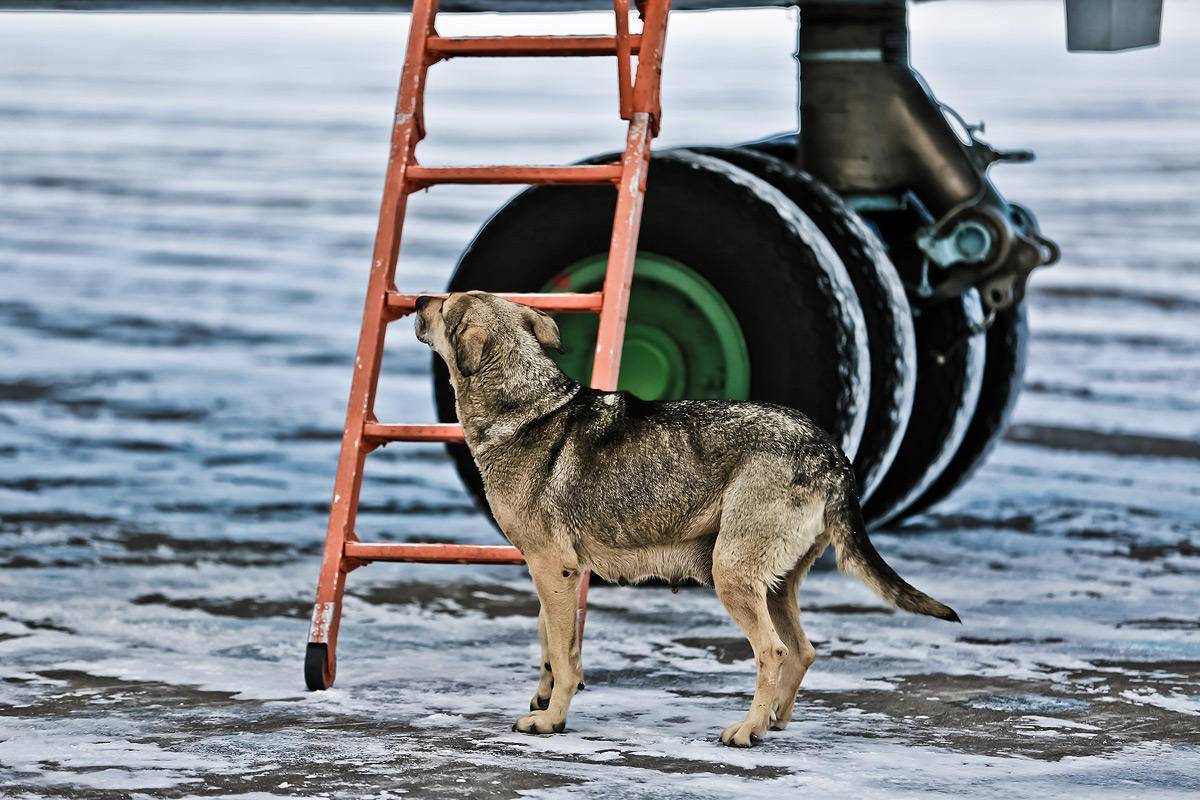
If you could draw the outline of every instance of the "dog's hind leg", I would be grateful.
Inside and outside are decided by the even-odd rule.
[[[809,668],[815,659],[815,649],[807,638],[802,628],[798,604],[798,590],[803,577],[824,546],[815,546],[788,575],[782,585],[770,591],[767,597],[768,608],[776,629],[789,649],[772,702],[770,726],[772,730],[783,730],[792,718],[793,708],[798,690]]]
[[[553,674],[549,658],[549,650],[546,631],[546,615],[544,609],[540,608],[538,618],[538,630],[541,653],[540,672],[540,677],[537,689],[530,705],[530,711],[544,710],[548,708],[554,683]]]
[[[725,729],[720,736],[722,743],[733,746],[751,747],[762,739],[768,728],[774,697],[778,687],[781,669],[789,655],[789,648],[781,639],[774,626],[768,609],[766,584],[742,573],[715,554],[713,569],[713,580],[718,596],[734,620],[746,635],[753,649],[757,671],[756,690],[746,719]]]
[[[575,554],[556,551],[545,551],[538,553],[528,552],[524,554],[540,600],[539,631],[545,630],[543,669],[550,673],[552,688],[546,708],[534,710],[517,721],[513,729],[520,732],[545,734],[564,731],[569,704],[583,678],[577,628],[577,599],[580,570]],[[541,684],[535,701],[540,700]]]
[[[772,713],[789,712],[799,685],[814,654],[800,627],[796,599],[799,582],[811,562],[824,546],[824,501],[803,484],[794,483],[792,464],[765,459],[747,464],[726,491],[720,530],[713,549],[713,583],[722,602],[749,640],[754,652],[757,670],[757,685],[747,720],[727,728],[720,736],[724,744],[749,747],[762,738],[772,721]]]

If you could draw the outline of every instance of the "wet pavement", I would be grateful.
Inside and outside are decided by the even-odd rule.
[[[818,650],[790,726],[751,751],[720,747],[716,734],[744,715],[754,684],[750,650],[709,589],[593,587],[584,652],[587,688],[575,698],[565,735],[532,738],[510,732],[537,684],[536,600],[522,568],[374,565],[350,575],[335,688],[316,695],[303,690],[302,659],[361,308],[405,27],[403,17],[0,16],[0,793],[7,797],[773,797],[804,790],[820,797],[1193,797],[1200,788],[1200,153],[1200,13],[1171,5],[1161,49],[1109,56],[1066,55],[1059,4],[953,2],[913,9],[913,58],[936,91],[1001,148],[1033,147],[1039,161],[993,173],[1006,197],[1032,207],[1064,261],[1031,279],[1028,383],[1007,439],[967,487],[929,514],[872,538],[901,575],[960,612],[962,626],[892,612],[855,581],[820,563],[800,591],[806,627]],[[538,64],[446,65],[431,79],[426,163],[566,162],[620,145],[607,63],[556,66],[554,84],[530,90]],[[665,69],[663,145],[734,143],[794,125],[793,29],[787,12],[676,15]],[[359,529],[364,540],[497,542],[439,447],[397,445],[369,456]],[[509,191],[475,187],[414,196],[399,280],[412,289],[441,287],[459,251]],[[401,322],[392,333],[378,407],[382,421],[432,419],[428,354]],[[448,21],[514,33],[542,20]]]

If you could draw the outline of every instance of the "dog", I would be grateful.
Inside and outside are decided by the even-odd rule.
[[[839,568],[859,578],[883,599],[905,611],[957,622],[956,612],[907,584],[886,563],[868,540],[850,462],[831,438],[798,410],[760,403],[711,400],[648,402],[623,391],[609,392],[586,388],[563,373],[543,348],[560,348],[558,325],[543,312],[480,291],[416,299],[416,335],[446,362],[466,443],[481,472],[488,501],[498,526],[525,557],[540,603],[541,676],[528,713],[515,723],[514,731],[543,734],[563,732],[571,699],[584,680],[575,614],[578,582],[584,569],[621,584],[658,577],[674,584],[689,579],[711,585],[752,646],[758,671],[755,692],[747,717],[721,732],[721,743],[748,748],[790,722],[798,689],[816,654],[801,627],[797,597],[802,578],[827,545],[834,545]]]

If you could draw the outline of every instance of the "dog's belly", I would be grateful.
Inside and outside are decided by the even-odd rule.
[[[600,545],[594,542],[578,542],[576,549],[581,565],[591,569],[600,577],[608,582],[631,583],[657,578],[665,580],[673,584],[691,579],[706,584],[712,583],[712,555],[716,533],[667,544],[658,544],[640,547],[617,547]]]
[[[563,513],[554,526],[566,531],[581,563],[607,581],[632,583],[657,577],[675,583],[690,579],[709,584],[712,579],[712,554],[721,519],[721,504],[715,499],[695,504],[681,503],[679,498],[654,498],[657,502],[644,502],[638,497],[619,493],[614,496],[602,496],[601,502],[579,506],[564,496],[560,509]]]

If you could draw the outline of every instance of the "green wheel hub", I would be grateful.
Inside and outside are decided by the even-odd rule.
[[[636,257],[619,377],[619,387],[645,400],[661,400],[715,398],[748,399],[750,386],[750,364],[748,348],[738,320],[720,293],[702,276],[675,260],[641,251]],[[591,378],[599,318],[591,314],[560,314],[556,317],[565,354],[555,356],[560,366],[570,377],[587,384]],[[607,256],[600,254],[570,265],[548,283],[541,291],[594,292],[602,289],[607,266]]]

